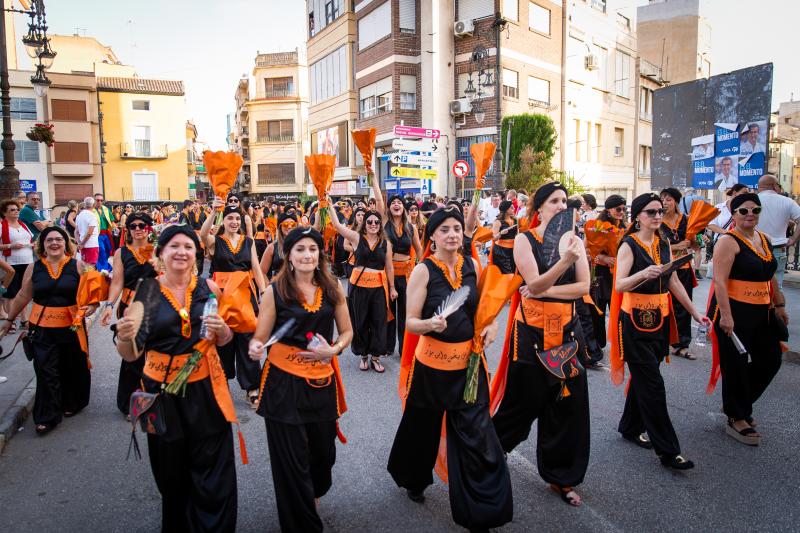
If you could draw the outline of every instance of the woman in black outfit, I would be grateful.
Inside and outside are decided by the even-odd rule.
[[[277,238],[267,246],[260,260],[260,269],[267,281],[271,282],[280,270],[284,262],[284,257],[282,249],[283,240],[288,233],[297,226],[297,218],[293,215],[281,214],[278,218]]]
[[[513,274],[516,269],[513,252],[514,240],[518,231],[518,226],[515,218],[513,205],[511,201],[507,200],[500,203],[498,215],[492,226],[493,238],[493,243],[490,258],[490,262],[498,266],[503,274]]]

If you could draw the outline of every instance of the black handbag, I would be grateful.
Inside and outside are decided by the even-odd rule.
[[[166,385],[172,363],[172,357],[169,362],[161,388],[156,394],[143,391],[136,391],[131,394],[129,405],[129,414],[131,425],[131,439],[126,459],[126,461],[130,456],[132,450],[137,460],[142,458],[136,435],[136,428],[138,424],[142,432],[158,436],[164,436],[167,432],[168,427],[167,420],[167,408],[165,402],[165,394],[164,389]]]

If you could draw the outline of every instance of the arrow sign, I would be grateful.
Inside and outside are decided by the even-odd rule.
[[[440,137],[440,130],[428,128],[413,127],[401,125],[395,125],[393,130],[394,136],[399,137],[416,138],[439,139]]]
[[[392,147],[397,150],[416,151],[422,152],[437,153],[439,149],[438,146],[438,141],[434,139],[430,139],[415,141],[400,139],[394,139],[392,143]]]
[[[399,153],[390,154],[390,161],[395,164],[426,166],[436,166],[439,162],[439,158],[435,156],[426,156],[409,154]]]
[[[395,167],[389,172],[392,177],[398,177],[424,179],[428,180],[437,178],[439,173],[435,170],[428,170],[415,168]]]

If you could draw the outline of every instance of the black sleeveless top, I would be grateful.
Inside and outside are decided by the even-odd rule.
[[[229,246],[229,242],[223,239],[220,235],[215,235],[215,241],[214,254],[211,263],[212,272],[226,272],[249,271],[252,267],[252,258],[251,254],[252,250],[253,240],[243,235],[239,237],[240,248],[235,253]]]
[[[129,247],[125,246],[121,248],[121,257],[123,265],[123,269],[124,288],[134,290],[139,279],[153,278],[157,275],[155,270],[149,261],[145,261],[143,264],[138,261]]]
[[[277,240],[273,244],[273,250],[271,262],[268,275],[271,280],[279,271],[283,265],[284,259],[281,243]]]
[[[550,267],[547,266],[542,245],[532,233],[535,229],[524,232],[524,236],[527,238],[532,250],[535,262],[536,262],[539,274],[542,275],[548,271]],[[554,286],[565,285],[575,283],[576,279],[576,267],[574,262],[557,280]],[[541,301],[560,302],[566,302],[565,300],[544,297],[546,298],[537,298]]]
[[[74,238],[74,235],[76,227],[73,223],[70,223],[68,217],[70,213],[77,214],[76,210],[70,210],[65,213],[64,220],[65,228],[70,238]]]
[[[471,340],[474,335],[474,317],[478,305],[477,276],[474,264],[471,258],[464,258],[463,265],[461,269],[462,285],[470,288],[469,296],[463,306],[447,318],[447,329],[442,333],[430,332],[425,335],[444,342],[457,343]],[[421,319],[432,318],[442,302],[454,291],[443,270],[436,265],[431,259],[427,258],[423,262],[428,271],[429,279],[427,286],[427,295],[421,313]]]
[[[501,240],[513,239],[517,236],[519,226],[515,224],[513,228],[504,234],[503,233],[500,237]],[[500,231],[510,227],[506,220],[501,220],[501,224]]]
[[[406,224],[402,230],[402,235],[398,236],[395,225],[391,220],[385,224],[385,230],[387,238],[392,245],[392,252],[403,255],[410,255],[412,243],[411,231],[413,230],[410,224]]]
[[[688,220],[687,216],[681,213],[678,220],[677,226],[674,228],[670,227],[666,222],[662,222],[661,227],[661,231],[664,236],[668,237],[670,245],[674,245],[686,240],[686,236]]]
[[[653,238],[658,238],[659,242],[658,248],[660,262],[656,263],[646,250],[631,235],[627,235],[622,239],[621,243],[627,243],[633,252],[634,260],[630,271],[629,276],[639,272],[650,266],[658,264],[665,264],[669,262],[670,254],[670,242],[657,235]],[[669,279],[663,277],[646,281],[634,290],[632,292],[643,294],[657,294],[669,292]]]
[[[768,262],[758,256],[754,250],[744,242],[740,236],[732,232],[726,233],[735,239],[739,247],[739,253],[735,255],[729,276],[730,279],[761,282],[770,281],[774,275],[777,269],[777,262],[773,255]],[[764,237],[761,244],[767,249],[769,249],[769,241]],[[765,235],[763,233],[756,231],[761,236]]]
[[[337,235],[334,246],[335,248],[335,259],[337,263],[345,263],[348,261],[351,254],[349,251],[344,248],[344,244],[345,240],[343,236]]]
[[[80,277],[75,259],[70,258],[63,268],[59,278],[53,279],[42,260],[37,260],[33,266],[32,278],[33,302],[42,306],[53,307],[66,307],[76,305],[76,298]]]
[[[191,333],[188,339],[181,336],[181,319],[178,313],[167,299],[163,292],[159,296],[159,303],[151,322],[150,331],[146,338],[137,338],[137,341],[147,349],[169,354],[177,355],[190,353],[194,345],[200,341],[200,331],[202,324],[202,316],[205,304],[211,293],[205,278],[198,278],[197,285],[192,293],[191,304],[189,311],[191,327]]]
[[[260,220],[259,224],[256,225],[255,232],[258,233],[264,233],[264,238],[258,240],[266,240],[266,231],[263,216]]]
[[[275,324],[272,331],[276,331],[292,317],[296,321],[291,331],[280,340],[281,343],[305,349],[309,341],[307,333],[320,334],[330,343],[332,342],[335,316],[335,305],[328,300],[322,291],[321,307],[315,312],[311,312],[305,309],[299,301],[291,301],[287,302],[282,299],[277,289],[273,286],[273,292],[275,300],[276,314]]]
[[[371,249],[365,237],[360,235],[358,245],[354,253],[355,257],[355,266],[370,268],[376,270],[382,270],[385,268],[386,250],[387,252],[386,240],[382,240],[376,244],[375,248]]]

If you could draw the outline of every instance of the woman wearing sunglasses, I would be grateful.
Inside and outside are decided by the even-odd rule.
[[[237,324],[229,323],[234,332],[233,341],[219,348],[219,356],[228,379],[236,377],[252,409],[257,408],[258,390],[260,379],[260,365],[248,357],[248,344],[255,329],[258,304],[258,295],[263,293],[266,285],[262,271],[259,264],[253,239],[242,234],[243,214],[238,207],[229,205],[224,208],[222,228],[215,236],[209,232],[216,216],[209,217],[204,223],[200,231],[200,238],[211,258],[211,268],[214,280],[228,300],[237,302]],[[223,205],[219,198],[214,201],[215,210]]]
[[[756,229],[761,211],[759,195],[746,192],[733,198],[730,205],[735,227],[719,238],[714,248],[714,290],[709,307],[709,315],[714,321],[713,345],[715,357],[708,392],[713,390],[721,372],[723,410],[728,418],[726,432],[740,442],[753,446],[760,444],[761,436],[755,429],[756,423],[753,417],[753,404],[764,392],[780,368],[782,354],[780,345],[788,319],[785,307],[785,299],[775,278],[777,263],[771,251],[769,240],[766,235]],[[735,347],[734,334],[748,352],[743,354]]]
[[[678,211],[678,204],[682,196],[678,190],[670,187],[662,190],[660,195],[664,208],[664,212],[661,229],[663,235],[669,239],[673,260],[689,254],[692,243],[686,237],[688,217]],[[672,344],[674,355],[695,361],[696,356],[690,353],[689,348],[692,339],[691,332],[691,316],[687,309],[678,302],[674,303],[674,315],[678,330],[678,341]],[[691,262],[682,266],[676,273],[677,278],[683,286],[690,300],[692,299],[693,289],[697,284]]]
[[[514,241],[518,231],[517,221],[514,217],[515,211],[513,204],[510,200],[505,200],[500,203],[497,218],[492,224],[493,240],[490,257],[490,263],[497,265],[504,274],[513,274],[516,269],[513,251]]]
[[[367,371],[370,367],[380,374],[386,370],[379,360],[386,347],[387,320],[391,320],[390,302],[398,297],[394,285],[394,273],[392,259],[392,245],[385,237],[381,214],[372,210],[365,211],[363,224],[356,230],[351,229],[339,222],[331,200],[328,207],[331,222],[336,230],[346,240],[345,247],[353,251],[354,266],[350,279],[351,286],[349,298],[349,304],[354,333],[352,348],[354,354],[361,357],[360,370]]]
[[[117,320],[123,316],[126,308],[133,300],[139,279],[155,278],[157,273],[151,262],[153,247],[148,241],[149,228],[154,223],[147,213],[133,213],[126,217],[126,244],[117,250],[113,259],[113,272],[107,301],[103,303],[101,322],[102,326],[109,326],[114,306],[118,299]],[[126,417],[129,413],[130,395],[139,388],[145,359],[140,357],[137,361],[130,363],[122,359],[120,368],[117,393],[117,407]]]
[[[349,279],[352,273],[353,267],[355,262],[355,258],[349,245],[342,235],[337,234],[334,246],[334,251],[332,260],[334,273],[340,278],[346,293],[349,291]],[[346,220],[347,227],[355,232],[363,224],[363,220],[366,213],[366,209],[362,207],[356,207]]]
[[[225,206],[237,210],[244,221],[238,231],[251,239],[255,238],[254,237],[253,222],[251,217],[247,214],[243,208],[241,200],[234,193],[230,193],[227,198]]]
[[[283,248],[283,242],[287,234],[298,225],[295,216],[282,214],[278,218],[278,222],[277,239],[268,245],[260,261],[260,269],[264,274],[267,281],[273,281],[283,265],[284,261]]]
[[[631,206],[631,224],[621,242],[617,256],[615,286],[608,329],[610,344],[611,379],[616,386],[624,381],[624,366],[627,362],[631,377],[623,414],[617,429],[624,438],[645,449],[654,449],[662,465],[679,471],[694,468],[694,463],[681,455],[680,446],[668,413],[664,383],[659,368],[662,360],[669,354],[669,341],[677,336],[673,308],[673,299],[682,304],[696,321],[710,326],[710,320],[697,311],[674,271],[664,276],[664,266],[672,260],[669,241],[659,235],[664,213],[662,199],[654,193],[646,193],[634,199]]]

